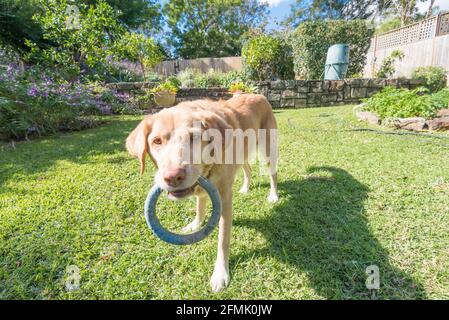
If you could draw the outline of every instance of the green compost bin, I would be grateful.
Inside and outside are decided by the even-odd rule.
[[[325,67],[324,80],[337,80],[344,79],[346,75],[348,69],[349,59],[349,44],[336,44],[329,47],[326,60]]]

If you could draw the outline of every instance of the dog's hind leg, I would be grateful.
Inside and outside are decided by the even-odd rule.
[[[243,180],[243,184],[239,192],[242,193],[248,193],[251,179],[251,168],[249,164],[245,163],[242,167],[244,174]]]
[[[278,153],[278,142],[276,121],[273,115],[267,119],[266,126],[266,140],[265,149],[262,155],[268,167],[268,173],[270,177],[270,192],[268,197],[268,201],[273,203],[278,201],[277,174],[277,166],[279,154]]]
[[[182,232],[187,233],[194,232],[200,229],[201,225],[203,222],[205,217],[206,201],[207,200],[206,196],[197,196],[196,211],[196,215],[193,221],[186,226],[182,229]]]

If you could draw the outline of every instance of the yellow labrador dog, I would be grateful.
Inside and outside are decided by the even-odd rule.
[[[194,195],[197,200],[195,219],[183,229],[184,233],[198,230],[204,220],[207,194],[196,182],[200,175],[210,180],[216,187],[222,199],[222,212],[219,224],[218,249],[215,267],[210,282],[213,291],[220,291],[228,285],[230,279],[228,263],[232,218],[232,187],[238,168],[243,167],[244,181],[240,192],[246,193],[249,189],[251,171],[249,166],[257,150],[262,154],[262,158],[268,165],[271,186],[268,201],[273,202],[278,201],[276,169],[277,160],[276,123],[271,106],[264,96],[253,94],[242,94],[225,101],[200,100],[181,103],[173,107],[165,109],[155,114],[146,116],[127,138],[126,145],[130,154],[139,159],[142,175],[145,167],[145,160],[147,153],[156,166],[155,183],[168,192],[169,199],[179,199]]]

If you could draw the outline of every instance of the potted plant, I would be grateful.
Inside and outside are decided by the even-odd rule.
[[[229,92],[234,96],[239,95],[245,93],[252,93],[254,92],[254,88],[246,85],[245,83],[241,82],[235,82],[231,84],[229,88]]]
[[[151,89],[150,92],[153,96],[156,104],[161,107],[169,107],[174,105],[176,100],[176,94],[179,88],[174,81],[168,80],[167,80],[156,87]]]

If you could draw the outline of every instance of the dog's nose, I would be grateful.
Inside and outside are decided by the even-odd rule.
[[[166,171],[163,176],[165,182],[170,186],[176,187],[177,186],[182,183],[182,182],[185,178],[186,173],[184,168],[178,168],[177,169],[171,170]]]

